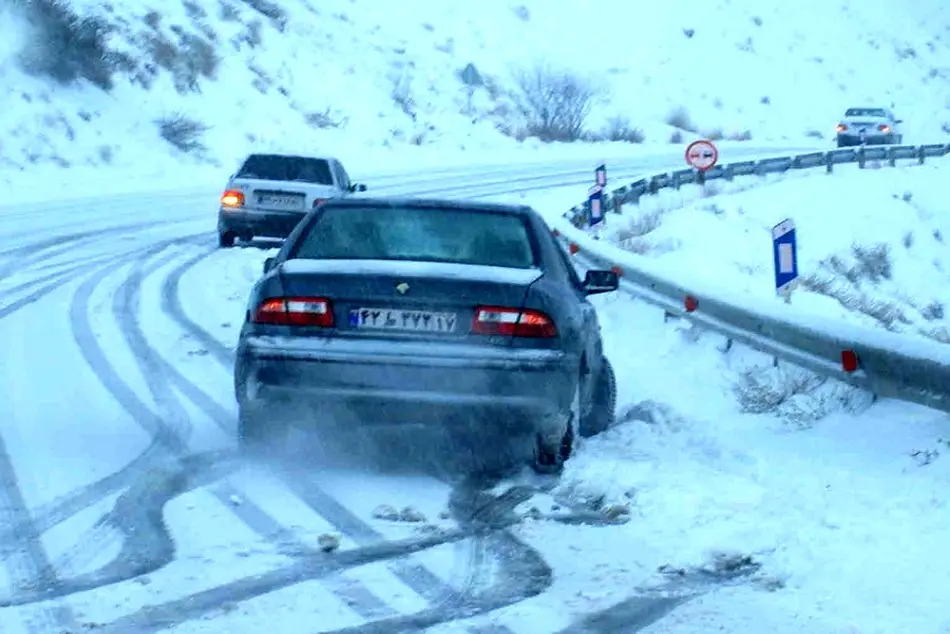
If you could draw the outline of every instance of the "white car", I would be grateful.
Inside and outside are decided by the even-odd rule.
[[[286,238],[307,213],[327,199],[348,197],[351,193],[367,191],[365,185],[352,183],[342,163],[337,158],[255,153],[248,156],[235,174],[231,176],[221,197],[218,218],[219,246],[225,248],[233,246],[237,237],[248,242],[255,237]]]
[[[858,107],[848,109],[836,128],[837,134],[837,147],[855,146],[868,144],[887,145],[900,145],[903,141],[900,127],[903,121],[896,118],[891,110],[884,108]]]

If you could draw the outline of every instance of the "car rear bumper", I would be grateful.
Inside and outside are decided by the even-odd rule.
[[[881,145],[892,144],[896,142],[896,136],[891,134],[866,134],[863,141],[859,135],[842,134],[838,134],[837,137],[839,145],[851,145],[856,146],[864,144],[871,145]]]
[[[235,375],[238,401],[245,404],[257,403],[302,405],[317,415],[313,420],[364,425],[473,425],[478,429],[488,426],[509,436],[530,433],[556,434],[562,432],[576,388],[578,361],[563,351],[514,349],[471,345],[313,338],[305,340],[276,337],[249,337],[239,345]]]
[[[218,215],[218,234],[224,234],[229,232],[241,235],[248,234],[263,237],[286,238],[293,230],[307,215],[303,212],[292,212],[221,208]]]

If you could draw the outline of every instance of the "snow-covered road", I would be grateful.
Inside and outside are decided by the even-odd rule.
[[[541,591],[550,582],[551,570],[538,554],[503,532],[471,537],[486,520],[503,525],[518,520],[511,510],[532,493],[521,489],[495,500],[469,483],[450,484],[434,476],[363,469],[353,465],[323,466],[319,474],[290,464],[283,472],[238,463],[233,457],[235,413],[231,383],[231,356],[247,293],[269,251],[257,249],[216,250],[213,233],[218,189],[99,196],[50,191],[50,201],[0,207],[0,351],[5,379],[0,385],[0,549],[8,574],[0,579],[0,632],[40,634],[93,626],[108,632],[151,631],[181,624],[175,631],[204,631],[205,617],[216,616],[208,631],[298,631],[296,623],[284,629],[272,619],[277,604],[323,631],[365,626],[361,631],[396,631],[397,624],[428,626],[483,612]],[[577,191],[591,179],[591,166],[578,162],[367,177],[373,193],[484,197],[574,185]],[[640,159],[611,166],[611,176],[622,182],[662,166]],[[373,518],[373,510],[383,504],[420,513],[416,523]],[[319,551],[319,535],[339,535],[341,554],[330,560]]]
[[[845,413],[831,421],[829,438],[787,435],[768,416],[736,416],[735,403],[710,398],[747,364],[768,362],[740,350],[725,359],[717,341],[663,322],[657,311],[621,295],[598,298],[609,353],[615,361],[627,424],[584,446],[559,483],[530,476],[494,485],[452,480],[434,468],[436,456],[412,446],[410,464],[393,464],[398,446],[377,451],[341,446],[307,464],[255,465],[236,460],[231,361],[247,294],[271,249],[216,249],[214,231],[217,189],[78,197],[0,208],[0,518],[0,633],[37,634],[72,631],[131,632],[381,632],[416,631],[508,634],[558,632],[693,632],[688,623],[729,623],[744,633],[768,611],[771,631],[836,631],[851,615],[796,616],[797,605],[830,590],[790,570],[793,557],[822,572],[840,565],[867,572],[876,560],[844,549],[855,530],[866,545],[908,536],[879,518],[920,518],[919,556],[890,571],[904,582],[892,602],[932,606],[934,596],[906,594],[915,565],[949,536],[938,499],[939,485],[892,453],[910,447],[937,453],[941,415],[897,404],[859,405],[862,423],[882,433],[851,451],[856,422]],[[564,163],[365,177],[373,192],[519,200],[526,190],[544,194],[530,201],[557,217],[591,180],[590,165]],[[634,159],[610,169],[614,183],[672,166],[668,159]],[[828,390],[832,418],[858,397]],[[838,465],[808,462],[810,452],[836,456]],[[863,503],[879,494],[880,517],[871,516]],[[762,595],[790,582],[799,593]],[[335,555],[321,552],[327,539],[339,539]],[[623,502],[635,502],[633,522],[614,526],[630,516]],[[724,547],[719,559],[705,557],[711,544]],[[733,585],[737,594],[705,592]],[[876,605],[885,624],[887,601]],[[672,575],[655,573],[665,563]]]

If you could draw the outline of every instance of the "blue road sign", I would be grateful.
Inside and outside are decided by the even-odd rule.
[[[601,164],[595,168],[595,185],[601,188],[606,188],[607,184],[606,166],[605,164]]]
[[[604,221],[605,220],[603,208],[603,190],[600,186],[595,186],[590,189],[588,197],[588,219],[589,227],[592,227]]]
[[[793,283],[798,277],[797,244],[795,225],[792,219],[786,219],[772,228],[773,245],[773,254],[776,292],[780,295],[788,297]]]

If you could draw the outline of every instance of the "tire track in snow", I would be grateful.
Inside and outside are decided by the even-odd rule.
[[[317,514],[329,521],[348,538],[361,546],[368,546],[385,540],[382,535],[324,491],[312,475],[297,473],[289,474],[280,472],[281,479],[288,488]],[[163,290],[163,309],[186,332],[207,347],[211,356],[228,371],[233,370],[235,353],[186,315],[180,300],[179,287],[183,275],[212,253],[197,256],[179,266],[167,277]],[[388,566],[400,581],[429,602],[443,605],[460,604],[465,600],[464,595],[444,582],[426,567],[410,562],[394,562]],[[467,565],[463,577],[477,578],[478,572]]]
[[[145,269],[139,266],[133,269],[114,297],[113,309],[125,339],[133,353],[162,417],[173,422],[173,428],[190,428],[191,424],[187,412],[174,394],[175,387],[200,408],[229,436],[233,437],[235,433],[234,416],[217,403],[189,380],[151,346],[138,320],[140,290],[146,276],[161,266],[157,264]],[[225,482],[211,490],[225,507],[250,529],[265,539],[272,540],[276,538],[296,552],[315,555],[319,550],[301,542],[259,507],[247,500],[247,496],[230,484]],[[364,618],[373,618],[392,615],[394,611],[359,582],[337,576],[329,578],[325,584],[344,604],[348,605]],[[194,257],[185,262],[186,268],[176,267],[182,274]],[[242,504],[234,505],[231,501],[235,497],[242,499]]]
[[[60,583],[38,533],[32,525],[30,513],[19,486],[18,480],[1,434],[0,435],[0,520],[5,525],[20,527],[4,538],[4,555],[2,560],[8,571],[13,592],[30,592],[39,587],[58,588]],[[51,631],[71,630],[75,625],[75,618],[67,606],[41,607],[29,614],[25,624],[29,632],[40,634]]]

